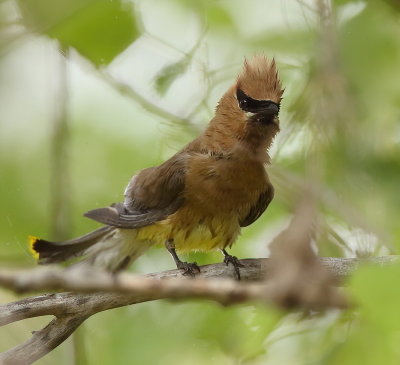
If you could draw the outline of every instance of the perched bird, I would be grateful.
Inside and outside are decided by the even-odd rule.
[[[145,169],[133,176],[125,190],[123,202],[87,212],[85,216],[106,225],[86,235],[64,242],[51,242],[30,236],[31,250],[41,264],[61,262],[74,257],[84,256],[80,263],[95,265],[114,272],[124,268],[151,246],[155,244],[164,244],[172,256],[178,268],[191,275],[199,271],[197,264],[184,262],[179,259],[177,252],[221,250],[226,264],[232,263],[240,279],[240,261],[227,253],[226,248],[232,246],[243,227],[250,225],[260,217],[273,198],[274,192],[266,170],[270,160],[268,149],[279,130],[279,121],[278,117],[283,91],[274,59],[270,60],[260,54],[245,63],[236,81],[222,97],[217,106],[215,115],[204,132],[163,164]]]

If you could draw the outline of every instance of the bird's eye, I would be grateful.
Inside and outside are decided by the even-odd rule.
[[[240,100],[239,105],[242,109],[243,108],[247,106],[248,102],[246,99],[242,99],[244,100]]]
[[[241,109],[245,109],[249,104],[248,97],[242,90],[238,89],[237,92],[237,98],[239,106]]]

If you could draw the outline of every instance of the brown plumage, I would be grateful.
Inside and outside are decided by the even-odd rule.
[[[226,253],[225,248],[235,242],[241,228],[253,223],[264,211],[272,199],[274,191],[265,168],[270,159],[267,151],[279,129],[278,114],[283,91],[277,72],[275,61],[259,55],[246,62],[236,82],[222,97],[217,107],[215,116],[202,134],[163,164],[142,170],[132,178],[126,189],[124,202],[88,212],[86,216],[114,228],[103,233],[98,230],[93,233],[96,237],[88,237],[85,241],[96,241],[87,247],[78,239],[62,243],[51,243],[38,239],[33,241],[33,250],[39,254],[39,262],[59,261],[70,257],[73,245],[81,247],[74,255],[88,255],[86,262],[103,265],[112,270],[120,269],[131,261],[146,248],[156,243],[165,243],[179,267],[190,273],[197,271],[197,265],[180,262],[175,250],[181,251],[221,249],[225,256],[225,262],[239,266],[238,260]],[[62,253],[68,245],[69,250],[65,258]]]

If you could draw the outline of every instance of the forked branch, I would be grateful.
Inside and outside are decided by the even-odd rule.
[[[29,340],[1,354],[0,355],[0,364],[29,364],[44,356],[68,338],[82,322],[92,315],[105,310],[128,305],[165,298],[181,300],[191,298],[208,299],[224,305],[256,301],[265,303],[273,300],[274,294],[268,281],[264,281],[270,270],[270,263],[268,259],[247,259],[240,261],[245,265],[241,270],[242,282],[231,280],[235,275],[233,269],[222,264],[214,264],[201,267],[201,272],[196,279],[182,278],[180,270],[173,270],[141,276],[127,273],[112,275],[108,273],[90,270],[76,269],[42,268],[22,271],[0,270],[0,286],[7,288],[19,293],[26,292],[52,290],[70,290],[76,293],[61,293],[40,295],[0,306],[0,326],[28,318],[54,314],[55,318],[48,325],[39,331],[35,331]],[[321,259],[321,263],[339,280],[346,278],[362,261],[381,265],[397,261],[396,255],[365,260],[330,258]]]

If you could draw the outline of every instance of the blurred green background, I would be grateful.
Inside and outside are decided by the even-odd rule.
[[[285,227],[305,188],[312,186],[319,210],[315,248],[321,256],[361,257],[397,253],[400,242],[400,9],[397,1],[223,0],[137,0],[0,0],[0,262],[3,267],[35,267],[27,247],[28,233],[52,239],[82,234],[96,227],[95,223],[82,217],[82,212],[121,200],[124,187],[137,170],[163,162],[202,130],[213,114],[217,101],[234,81],[244,58],[260,52],[276,59],[286,91],[281,110],[281,132],[272,149],[273,165],[270,170],[277,196],[263,217],[245,231],[231,252],[240,257],[267,257],[269,242]],[[108,311],[89,319],[78,334],[41,360],[37,364],[337,364],[400,364],[398,268],[367,268],[359,270],[345,289],[358,308],[305,316],[247,304],[227,309],[207,302],[174,303],[162,301]],[[39,318],[0,328],[0,352],[28,339],[31,331],[45,325],[49,318]],[[135,272],[161,271],[175,267],[165,249],[153,248],[130,268]],[[189,259],[202,263],[222,261],[219,254],[191,254]],[[18,299],[12,293],[1,290],[1,304]]]

